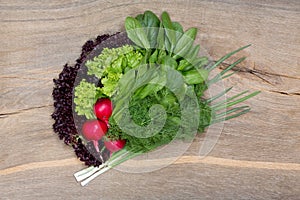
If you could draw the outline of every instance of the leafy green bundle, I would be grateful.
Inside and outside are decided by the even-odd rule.
[[[250,45],[248,45],[228,54],[209,67],[207,57],[199,56],[200,45],[194,44],[198,29],[192,28],[184,31],[180,23],[171,21],[167,12],[163,12],[160,20],[152,11],[147,11],[142,14],[126,18],[125,25],[127,35],[134,45],[125,45],[119,48],[109,49],[105,48],[100,55],[87,62],[88,74],[93,75],[101,80],[103,87],[99,89],[94,85],[83,80],[75,89],[75,97],[76,111],[78,115],[84,115],[88,119],[95,118],[93,114],[93,105],[99,97],[109,97],[113,102],[114,108],[109,123],[110,127],[105,137],[112,140],[121,139],[126,140],[126,145],[124,149],[113,154],[104,167],[113,167],[137,155],[153,150],[162,145],[167,144],[175,139],[184,139],[191,140],[197,132],[202,134],[206,127],[214,123],[230,119],[242,115],[250,110],[249,106],[231,107],[256,95],[258,92],[243,96],[247,91],[241,93],[226,100],[215,103],[215,100],[226,94],[231,88],[227,89],[219,94],[206,100],[203,95],[209,86],[232,75],[227,72],[246,58],[241,58],[229,66],[213,78],[208,80],[209,73],[229,57]],[[91,179],[87,179],[86,183]]]

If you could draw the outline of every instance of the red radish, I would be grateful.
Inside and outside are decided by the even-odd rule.
[[[113,107],[111,100],[107,98],[100,98],[102,99],[98,99],[94,106],[94,112],[97,118],[101,120],[102,120],[108,124],[108,121],[112,113]]]
[[[113,141],[104,141],[104,144],[107,149],[111,152],[115,152],[120,150],[125,146],[126,142],[125,140],[117,140]]]
[[[96,141],[100,140],[106,133],[108,128],[107,127],[106,123],[103,122],[99,120],[89,120],[84,123],[82,130],[84,136],[87,140]]]

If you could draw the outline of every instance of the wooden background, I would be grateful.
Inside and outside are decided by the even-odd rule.
[[[0,171],[0,199],[227,199],[300,199],[300,193],[300,49],[300,1],[296,0],[250,1],[243,0],[181,1],[150,1],[54,0],[50,1],[18,0],[0,0],[0,61],[1,79],[0,128],[1,132]],[[229,86],[235,84],[234,94],[245,89],[263,91],[260,95],[250,100],[246,104],[252,106],[252,112],[242,117],[226,122],[222,133],[213,151],[204,159],[197,158],[197,149],[206,135],[197,139],[187,153],[175,163],[161,170],[143,174],[130,174],[112,170],[92,182],[86,187],[81,187],[74,179],[73,174],[84,167],[76,158],[71,149],[64,145],[52,131],[52,120],[49,115],[53,112],[51,92],[53,88],[52,79],[57,76],[66,62],[73,63],[80,53],[82,44],[87,40],[93,38],[98,34],[111,33],[123,30],[124,17],[142,12],[148,8],[159,14],[164,10],[168,11],[173,19],[182,23],[186,27],[195,26],[199,28],[198,40],[214,60],[237,48],[250,43],[251,47],[236,56],[248,55],[248,60],[238,66],[238,72],[229,80],[224,83]]]

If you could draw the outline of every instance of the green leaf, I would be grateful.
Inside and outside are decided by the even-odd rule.
[[[144,22],[144,14],[140,14],[136,16],[135,19],[137,19],[141,24],[141,25],[145,27],[146,26]]]
[[[160,21],[158,17],[152,12],[150,11],[145,11],[143,19],[143,23],[145,26],[145,31],[147,35],[148,41],[150,42],[150,46],[151,48],[155,48],[156,46],[157,38],[159,29],[158,31],[158,29],[160,25]]]
[[[178,68],[177,67],[177,63],[175,59],[168,55],[166,56],[163,58],[162,57],[162,61],[161,64],[165,65],[174,69]]]
[[[100,55],[94,57],[92,61],[87,61],[86,65],[88,69],[88,75],[94,75],[97,77],[102,79],[101,81],[104,87],[101,90],[106,96],[111,97],[116,91],[116,87],[119,80],[123,74],[131,68],[136,68],[141,63],[143,56],[139,51],[134,50],[133,46],[127,45],[123,45],[125,46],[110,49],[106,48],[103,49]]]
[[[193,59],[194,61],[198,56],[200,48],[200,45],[195,45],[197,46],[193,46],[188,53],[186,57],[189,59],[187,60],[192,60],[189,62],[193,63]]]
[[[177,22],[172,22],[172,25],[175,31],[177,31],[183,34],[184,33],[183,28],[181,24]]]
[[[184,98],[186,94],[187,87],[185,83],[184,85],[184,79],[182,75],[176,70],[168,70],[170,69],[166,66],[162,66],[165,71],[166,71],[167,77],[166,87],[174,93],[179,100],[179,102],[184,99]],[[177,81],[174,81],[175,80]]]
[[[165,29],[166,36],[168,40],[165,40],[166,49],[171,53],[172,53],[172,51],[176,42],[176,34],[175,30],[171,21],[168,13],[167,12],[163,12],[161,18],[162,18],[162,22],[163,26]]]
[[[164,31],[162,23],[160,23],[160,26],[158,30],[157,41],[156,48],[160,50],[163,50],[165,47],[165,31]]]
[[[147,26],[148,27],[159,27],[160,23],[160,21],[158,17],[152,12],[148,10],[149,11],[145,11],[144,14],[144,22]]]
[[[135,93],[135,98],[138,99],[142,99],[149,95],[153,93],[155,93],[160,90],[165,86],[166,78],[166,73],[161,67],[155,68],[150,68],[145,66],[138,68],[138,71],[136,79],[136,83],[134,88],[137,88],[137,91]]]
[[[177,70],[180,71],[184,71],[184,69],[190,66],[192,66],[190,62],[189,62],[185,59],[183,59],[179,61],[179,64]]]
[[[133,97],[136,99],[143,99],[149,95],[150,95],[157,92],[163,88],[165,86],[161,84],[154,84],[158,82],[157,80],[152,80],[151,82],[138,90],[135,96]],[[159,78],[158,80],[160,80]],[[155,83],[152,83],[153,82]]]
[[[176,39],[176,43],[182,35],[183,34],[184,34],[183,28],[180,23],[176,22],[172,22],[173,27],[175,31]]]
[[[208,58],[206,57],[200,57],[196,58],[194,61],[193,59],[193,63],[196,63],[194,64],[197,69],[203,68],[204,66],[208,64]]]
[[[132,94],[127,91],[131,91],[133,87],[134,89],[136,74],[136,70],[131,69],[120,79],[118,83],[117,88],[119,88],[118,93],[118,95],[117,95],[112,98],[114,107],[113,111],[113,115],[116,114],[122,114],[120,113],[123,108],[122,106],[126,100],[126,99],[130,97],[131,95]]]
[[[155,50],[152,54],[149,59],[149,63],[156,63],[156,62],[158,59],[158,49],[155,49]]]
[[[170,55],[172,52],[172,48],[170,40],[167,38],[165,38],[164,45],[167,52],[169,52]]]
[[[193,28],[189,28],[184,34],[189,37],[193,40],[195,40],[197,33],[198,29],[197,31],[197,28],[191,27]]]
[[[190,85],[195,84],[199,84],[204,82],[208,77],[208,71],[204,69],[197,69],[199,70],[193,69],[195,70],[192,70],[185,72],[182,73],[184,78],[185,82]]]
[[[192,64],[186,66],[182,71],[185,71],[183,72],[189,71],[193,69],[202,69],[208,62],[208,58],[206,57],[198,57],[198,58],[191,60],[191,62]]]
[[[206,102],[201,100],[204,93],[208,88],[207,84],[204,82],[203,83],[194,85],[194,91],[196,94],[198,98],[198,100],[202,102],[203,103],[207,104]]]
[[[162,18],[163,27],[170,30],[175,30],[171,21],[170,17],[168,13],[164,11],[162,14],[161,18]]]
[[[140,22],[136,19],[132,17],[127,17],[125,21],[125,28],[128,36],[130,40],[131,40],[137,45],[143,48],[148,49],[150,48],[150,44],[148,40],[147,35]]]
[[[174,54],[176,54],[172,57],[176,59],[180,57],[186,58],[185,57],[192,47],[194,41],[197,33],[197,29],[195,28],[190,28],[184,33],[178,41],[174,49]]]
[[[161,63],[163,58],[167,55],[166,51],[164,50],[160,50],[158,54],[158,63]]]
[[[147,49],[142,59],[140,64],[142,65],[146,65],[148,62],[151,55],[151,49]]]

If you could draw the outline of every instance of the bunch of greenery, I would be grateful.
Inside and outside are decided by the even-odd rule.
[[[190,28],[184,31],[180,23],[171,21],[167,12],[163,12],[160,20],[152,11],[148,11],[135,17],[126,17],[125,26],[128,37],[134,44],[111,49],[105,48],[102,53],[86,63],[89,75],[93,75],[99,78],[103,84],[103,88],[98,88],[84,80],[75,88],[75,97],[76,111],[78,115],[85,115],[87,119],[95,118],[92,113],[94,104],[99,97],[107,97],[112,100],[114,107],[113,113],[109,121],[110,128],[105,136],[111,139],[126,139],[126,145],[124,149],[113,154],[105,166],[113,167],[137,155],[150,151],[175,139],[192,139],[196,132],[203,133],[206,127],[214,123],[234,118],[246,113],[251,109],[247,106],[232,107],[258,94],[258,91],[244,96],[246,91],[220,102],[215,103],[215,100],[229,92],[231,87],[211,98],[205,99],[203,95],[210,85],[232,75],[227,73],[246,58],[241,58],[229,66],[213,78],[208,80],[209,73],[232,55],[248,47],[248,45],[226,55],[209,67],[207,57],[199,56],[200,45],[194,44],[197,33],[197,28]]]

